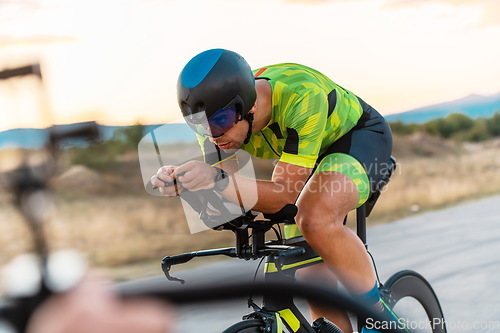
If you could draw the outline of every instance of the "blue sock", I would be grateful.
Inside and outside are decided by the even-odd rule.
[[[382,304],[380,296],[377,282],[376,281],[374,286],[371,290],[364,294],[358,296],[357,298],[363,303],[368,306],[373,308],[375,311],[382,312],[384,308],[383,304]]]
[[[374,311],[382,313],[384,315],[392,321],[398,322],[399,318],[398,317],[381,298],[380,296],[377,281],[374,287],[366,293],[358,296],[357,299],[373,309]],[[378,330],[370,329],[363,327],[361,331],[363,333],[379,332]]]

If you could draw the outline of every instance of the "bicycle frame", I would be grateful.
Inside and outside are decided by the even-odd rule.
[[[303,237],[296,234],[294,238],[285,239],[286,244],[301,247],[305,249],[305,253],[301,256],[292,257],[286,258],[285,262],[280,262],[274,257],[268,256],[264,272],[266,281],[274,282],[275,281],[295,281],[296,270],[323,262],[322,258],[309,246]],[[263,309],[273,312],[278,312],[291,332],[302,333],[316,332],[315,331],[294,304],[292,296],[284,295],[278,299],[275,297],[264,297],[263,302]],[[367,249],[366,236],[366,209],[364,204],[356,210],[357,234]],[[285,224],[285,229],[296,227],[294,224]],[[358,318],[358,327],[361,320],[361,318]]]
[[[297,226],[291,221],[290,217],[280,220],[272,220],[250,221],[245,217],[239,217],[239,223],[225,224],[222,229],[234,231],[237,246],[233,247],[200,251],[164,257],[162,261],[162,269],[165,275],[169,280],[184,283],[184,281],[171,276],[170,271],[172,265],[184,263],[196,257],[202,257],[220,255],[248,260],[266,257],[264,272],[265,281],[273,283],[278,282],[295,282],[296,270],[323,262],[322,258],[312,249],[298,230]],[[291,332],[302,333],[312,333],[316,332],[294,303],[292,295],[270,296],[264,295],[261,308],[253,304],[255,312],[246,317],[258,317],[270,322],[269,325],[279,326],[283,322]],[[365,205],[357,208],[357,232],[366,247],[366,220]],[[284,238],[276,240],[265,242],[265,234],[279,223],[284,223]],[[252,242],[249,241],[249,229],[252,230]],[[268,318],[274,314],[274,318]]]

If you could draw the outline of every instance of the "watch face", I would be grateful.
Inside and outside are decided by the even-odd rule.
[[[223,170],[219,168],[218,167],[218,172],[216,177],[215,180],[215,184],[214,189],[217,191],[221,191],[225,189],[228,186],[229,182],[229,175]]]

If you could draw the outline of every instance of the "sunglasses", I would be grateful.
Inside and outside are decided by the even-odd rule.
[[[241,117],[235,106],[230,106],[232,107],[220,109],[207,120],[204,112],[197,113],[184,117],[187,123],[197,134],[204,136],[209,136],[215,138],[221,136],[233,127],[236,123],[240,121]]]

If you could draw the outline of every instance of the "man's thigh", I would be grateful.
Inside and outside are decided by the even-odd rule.
[[[307,227],[321,228],[326,224],[338,224],[342,225],[343,220],[347,213],[356,207],[359,201],[359,195],[357,186],[350,177],[340,172],[332,171],[320,171],[316,170],[303,189],[297,201],[298,212],[297,221],[299,228],[303,229]],[[307,223],[307,226],[302,224]]]

